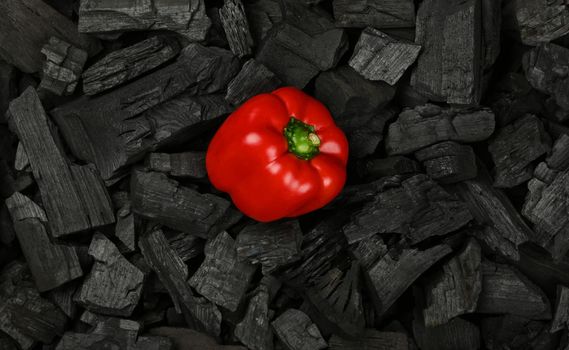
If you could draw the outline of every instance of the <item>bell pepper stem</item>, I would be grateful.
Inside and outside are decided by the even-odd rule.
[[[291,117],[283,132],[288,144],[288,150],[300,159],[309,160],[315,157],[319,152],[319,148],[321,141],[315,131],[314,126],[305,123],[295,117]]]

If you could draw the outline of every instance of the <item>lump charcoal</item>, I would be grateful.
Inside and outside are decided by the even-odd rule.
[[[36,91],[32,88],[28,88],[22,95],[10,103],[11,124],[26,150],[34,176],[38,184],[48,219],[51,235],[56,238],[114,223],[115,219],[108,193],[96,169],[91,165],[80,166],[71,164],[58,147],[56,140],[52,135],[49,123]]]
[[[386,150],[389,155],[402,155],[411,153],[438,142],[447,141],[452,141],[468,143],[482,141],[488,138],[494,131],[495,124],[493,112],[486,108],[475,108],[459,109],[453,108],[446,109],[430,104],[403,110],[396,121],[389,126],[386,142]]]
[[[432,178],[443,184],[454,183],[477,177],[477,169],[475,153],[471,146],[461,144],[451,141],[445,141],[428,147],[415,152],[415,157],[422,162],[427,174]]]
[[[255,42],[256,43],[260,43],[266,34],[274,24],[280,22],[282,19],[282,13],[280,1],[276,0],[260,0],[253,2],[248,2],[244,4],[247,18],[250,25],[250,30]]]
[[[235,337],[242,343],[252,350],[273,350],[273,333],[270,324],[270,312],[269,307],[270,299],[270,295],[268,286],[261,284],[250,299],[244,318],[235,328]]]
[[[18,93],[18,83],[19,71],[13,65],[8,63],[1,59],[0,60],[0,124],[5,124],[6,122],[5,115],[8,108],[11,100],[17,97]]]
[[[299,224],[297,220],[280,220],[280,221],[269,223],[256,223],[245,227],[238,235],[235,243],[238,259],[241,261],[247,261],[253,264],[260,264],[264,274],[268,274],[279,267],[285,265],[299,259],[300,248],[302,239],[302,232]]]
[[[16,155],[14,163],[14,169],[18,171],[23,171],[27,169],[29,169],[29,159],[25,150],[21,142],[19,142],[17,148]]]
[[[168,178],[165,174],[154,172],[144,172],[140,170],[134,170],[131,179],[131,189],[132,209],[135,214],[157,221],[169,227],[190,233],[204,238],[213,237],[223,229],[223,218],[230,214],[230,203],[223,198],[208,193],[202,194],[188,187],[183,186],[176,181]]]
[[[87,95],[93,95],[112,88],[132,80],[145,73],[162,65],[175,57],[180,51],[180,46],[174,38],[166,36],[154,36],[130,46],[111,52],[85,70],[82,75],[83,81],[83,92]]]
[[[354,258],[358,260],[359,264],[365,269],[371,267],[376,261],[384,256],[388,251],[387,247],[379,235],[375,234],[354,244],[350,245],[349,249]]]
[[[174,0],[166,2],[153,0],[142,2],[135,1],[119,2],[111,0],[85,0],[80,2],[78,30],[82,33],[95,33],[100,34],[139,30],[170,30],[175,31],[191,41],[200,41],[204,40],[211,23],[206,14],[206,8],[203,0]]]
[[[370,158],[360,161],[357,168],[358,174],[364,181],[369,181],[379,179],[388,176],[413,174],[421,172],[421,167],[419,163],[413,159],[402,156],[390,156],[392,157],[380,158]]]
[[[172,340],[175,346],[175,349],[194,350],[246,350],[246,348],[238,345],[220,345],[212,338],[204,334],[194,330],[186,328],[166,327],[157,327],[149,330],[150,334],[168,338]]]
[[[100,51],[101,46],[97,39],[81,35],[77,31],[76,24],[62,15],[42,0],[24,0],[22,1],[3,1],[0,5],[0,13],[5,14],[0,22],[0,32],[4,34],[0,44],[0,58],[17,67],[25,73],[35,73],[41,70],[44,58],[41,52],[50,37],[56,37],[76,47],[87,51],[91,57]]]
[[[147,158],[146,164],[150,170],[154,171],[163,172],[173,177],[197,179],[203,179],[207,177],[207,174],[205,166],[205,152],[185,152],[181,153],[150,153]]]
[[[344,27],[357,27],[361,28],[369,26],[379,28],[390,28],[413,27],[415,24],[415,10],[414,1],[408,0],[333,0],[333,9],[337,25]]]
[[[504,315],[484,318],[481,322],[481,334],[487,349],[492,350],[496,350],[508,348],[514,349],[535,350],[540,350],[557,349],[557,344],[559,341],[556,336],[550,333],[546,322],[532,320],[527,318],[514,315]]]
[[[88,57],[87,52],[55,37],[50,37],[48,43],[44,45],[41,51],[46,57],[43,67],[42,79],[38,89],[50,92],[60,96],[73,94],[80,78],[86,61]]]
[[[426,327],[420,320],[416,319],[413,322],[413,332],[418,345],[422,350],[453,350],[457,349],[466,350],[475,350],[480,349],[480,329],[474,324],[459,318],[455,318],[447,323],[434,327]]]
[[[118,239],[119,243],[118,247],[121,253],[128,253],[136,251],[136,240],[135,221],[131,206],[130,200],[123,204],[125,205],[120,206],[117,211],[116,214],[115,237]]]
[[[309,317],[300,310],[292,309],[288,309],[271,323],[276,335],[286,347],[291,350],[317,350],[327,348],[327,342],[323,339],[317,326],[313,324]]]
[[[225,96],[226,101],[227,101],[236,107],[248,99],[258,94],[271,92],[281,85],[281,80],[265,66],[254,59],[249,59],[243,66],[240,71],[229,84],[227,88],[227,93]]]
[[[195,257],[199,256],[203,254],[204,246],[205,244],[203,239],[199,237],[189,234],[181,232],[174,232],[174,234],[167,236],[170,247],[174,250],[179,257],[185,262]]]
[[[522,42],[527,45],[537,46],[540,43],[545,43],[561,37],[569,33],[569,6],[564,0],[555,0],[551,1],[545,0],[516,0],[513,3],[517,25],[519,30]]]
[[[406,334],[398,332],[393,332],[379,331],[371,329],[367,329],[363,337],[356,339],[343,338],[337,335],[332,336],[329,342],[330,350],[359,350],[363,349],[370,350],[406,350],[410,349],[408,338]]]
[[[220,95],[192,96],[198,94],[211,94],[223,89],[238,71],[239,65],[237,59],[229,51],[213,47],[205,47],[198,44],[190,44],[184,48],[176,61],[152,73],[105,94],[92,98],[83,97],[54,109],[51,113],[71,151],[76,157],[84,161],[94,163],[101,172],[103,179],[111,181],[124,173],[123,167],[142,158],[146,154],[171,141],[186,141],[201,131],[203,124],[231,111]],[[182,93],[186,91],[178,98],[170,99]]]
[[[241,57],[247,56],[252,53],[253,41],[245,13],[245,9],[241,0],[225,0],[223,5],[219,11],[219,15],[231,50],[236,56]]]
[[[408,68],[414,63],[421,49],[421,46],[396,39],[374,28],[368,27],[361,34],[349,63],[350,66],[368,80],[376,81],[381,80],[391,85],[395,85],[403,75]]]
[[[215,237],[209,239],[204,249],[205,259],[198,270],[192,277],[189,282],[198,292],[209,300],[231,311],[235,311],[240,304],[255,271],[255,267],[247,262],[239,262],[236,250],[236,246],[235,242],[227,232],[221,232]]]
[[[555,307],[555,311],[552,322],[551,327],[551,333],[556,332],[562,330],[567,330],[569,323],[569,288],[562,285],[557,285],[557,294]]]
[[[47,219],[45,212],[38,205],[22,194],[16,192],[5,201],[11,216],[19,242],[39,292],[44,292],[60,286],[83,275],[83,273],[75,248],[61,244],[52,243],[46,229]]]

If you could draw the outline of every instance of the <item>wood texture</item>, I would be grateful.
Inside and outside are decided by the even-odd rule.
[[[252,54],[253,41],[245,13],[245,9],[241,0],[225,0],[223,5],[218,12],[231,50],[237,57],[243,57]]]
[[[266,34],[274,24],[280,22],[282,19],[282,12],[279,0],[260,0],[258,1],[245,3],[245,11],[250,27],[250,31],[256,44],[260,43]]]
[[[44,292],[58,287],[83,275],[77,254],[73,247],[60,244],[52,243],[46,229],[47,219],[45,212],[38,205],[22,194],[16,192],[5,201],[11,216],[19,242],[39,292]]]
[[[244,318],[235,328],[235,336],[239,341],[247,346],[251,350],[273,350],[273,333],[270,324],[270,312],[269,308],[270,296],[268,286],[261,284],[250,299]]]
[[[315,324],[313,324],[309,317],[300,310],[292,309],[288,309],[271,323],[275,333],[288,350],[318,350],[327,348],[327,344],[323,338]]]
[[[83,92],[87,95],[93,95],[112,88],[132,80],[145,73],[162,65],[175,57],[180,52],[180,47],[177,41],[171,36],[154,36],[130,46],[114,51],[102,58],[85,70],[82,75],[83,81]]]
[[[79,166],[71,164],[58,147],[50,129],[47,117],[36,92],[33,88],[28,88],[21,96],[10,103],[11,122],[15,131],[27,152],[32,170],[39,187],[42,197],[42,201],[46,211],[51,235],[56,238],[114,223],[115,219],[109,196],[96,170],[91,165]]]
[[[173,234],[167,236],[170,247],[174,250],[179,257],[185,262],[191,259],[203,254],[204,247],[205,243],[203,239],[197,236],[181,232],[172,232]]]
[[[202,179],[206,178],[207,174],[205,164],[205,152],[185,152],[181,153],[150,153],[147,158],[146,163],[149,169],[154,171],[163,172],[170,176],[179,178]]]
[[[447,141],[438,143],[415,152],[415,156],[423,165],[427,174],[432,178],[443,184],[454,183],[477,177],[477,172],[476,157],[474,151],[471,146],[464,145],[451,141]]]
[[[368,80],[376,81],[380,80],[386,82],[391,85],[395,85],[403,75],[408,68],[414,63],[418,56],[422,46],[395,39],[384,33],[374,28],[368,27],[362,32],[354,50],[352,57],[350,58],[349,65]]]
[[[534,46],[540,43],[549,42],[563,36],[569,32],[569,5],[565,2],[561,0],[548,1],[540,0],[535,1],[531,0],[515,0],[514,6],[515,15],[522,42],[525,44]]]
[[[43,66],[42,79],[38,89],[49,91],[57,95],[71,95],[75,90],[82,73],[84,65],[88,57],[87,52],[55,37],[50,37],[48,43],[44,45],[41,52],[47,57]]]
[[[281,80],[265,66],[254,59],[249,59],[243,66],[241,70],[229,84],[227,88],[225,99],[234,106],[238,106],[248,99],[258,94],[271,92],[281,85]]]
[[[382,332],[370,329],[366,331],[364,337],[357,339],[350,339],[342,338],[336,335],[332,336],[329,342],[330,350],[359,350],[363,349],[370,350],[409,350],[409,344],[406,334],[395,332]]]
[[[79,31],[83,33],[99,33],[120,32],[138,30],[170,30],[178,32],[191,41],[200,41],[204,40],[211,23],[206,14],[204,0],[173,0],[165,2],[153,0],[142,2],[131,0],[118,2],[111,0],[83,0],[79,9]]]
[[[466,350],[473,350],[480,349],[480,331],[476,325],[460,318],[455,318],[449,322],[436,327],[425,327],[420,320],[415,319],[413,322],[413,330],[417,343],[420,348],[426,350],[453,350],[457,349]]]
[[[204,334],[191,329],[184,328],[164,327],[160,327],[156,328],[150,329],[150,334],[167,337],[173,341],[176,349],[193,350],[246,350],[246,348],[238,345],[220,345],[212,338]]]
[[[412,27],[415,25],[415,9],[414,2],[409,0],[397,1],[399,0],[334,0],[333,3],[334,16],[338,25],[344,27],[365,27],[369,26],[377,28],[389,28]]]

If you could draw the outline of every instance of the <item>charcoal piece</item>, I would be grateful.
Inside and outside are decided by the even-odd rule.
[[[199,237],[189,234],[181,232],[176,232],[175,235],[168,236],[168,241],[170,246],[182,260],[182,261],[186,262],[191,259],[195,257],[199,256],[203,254],[204,246],[205,244],[203,239]]]
[[[174,38],[166,36],[154,36],[133,45],[112,52],[101,59],[84,71],[82,75],[83,81],[83,92],[88,95],[93,95],[112,88],[132,80],[145,73],[160,66],[174,58],[180,52],[180,46]]]
[[[231,50],[236,56],[240,57],[249,56],[252,52],[253,40],[250,32],[249,27],[245,13],[245,9],[241,0],[225,0],[223,5],[218,12]]]
[[[426,306],[423,310],[424,323],[426,327],[433,327],[442,325],[448,322],[455,317],[463,314],[475,312],[482,283],[482,273],[480,268],[481,260],[481,249],[478,243],[474,239],[470,239],[464,248],[436,271],[433,276],[427,279],[424,287],[426,300]]]
[[[28,88],[22,95],[10,103],[11,124],[27,152],[34,176],[38,184],[47,216],[51,235],[55,238],[95,228],[115,222],[109,196],[95,168],[89,165],[81,166],[74,165],[69,162],[59,148],[51,132],[47,117],[36,92],[33,88]]]
[[[236,246],[235,242],[228,233],[224,231],[207,241],[204,251],[205,255],[205,260],[189,281],[190,285],[195,288],[198,292],[209,300],[231,311],[235,311],[239,305],[255,271],[255,267],[247,262],[239,262],[236,250]]]
[[[87,52],[55,37],[50,37],[48,43],[44,45],[41,51],[46,57],[43,67],[42,79],[38,89],[50,92],[60,96],[73,94],[83,71],[83,67],[88,57]]]
[[[4,34],[2,38],[0,48],[0,58],[13,65],[25,73],[35,73],[41,70],[44,58],[41,52],[42,48],[48,41],[49,37],[56,37],[76,47],[86,50],[90,57],[100,51],[101,46],[97,39],[80,35],[77,30],[76,24],[62,15],[42,0],[26,0],[22,1],[3,1],[0,5],[0,13],[5,14],[0,22],[0,32]]]
[[[365,181],[375,180],[383,177],[397,175],[415,174],[421,172],[421,166],[413,159],[402,156],[391,156],[393,157],[379,158],[370,158],[360,161],[357,168],[358,175]]]
[[[298,260],[302,238],[302,233],[298,220],[282,220],[277,222],[267,223],[256,223],[245,227],[238,235],[235,243],[238,259],[241,261],[248,261],[253,264],[258,264],[262,265],[263,274],[269,274],[277,268],[292,262]]]
[[[131,180],[132,211],[136,214],[159,222],[169,227],[205,238],[212,237],[224,229],[222,219],[229,214],[230,203],[223,198],[210,194],[201,194],[195,190],[181,185],[176,181],[168,178],[165,174],[154,172],[145,172],[134,169]]]
[[[557,294],[555,307],[555,311],[552,322],[551,327],[551,333],[556,332],[562,330],[567,329],[569,324],[569,288],[558,284],[557,289]]]
[[[151,268],[158,276],[163,285],[166,287],[171,298],[178,313],[183,313],[188,326],[207,333],[215,337],[219,337],[221,330],[221,313],[215,305],[197,297],[193,293],[188,281],[189,274],[188,267],[184,262],[170,246],[166,238],[160,229],[155,229],[148,232],[139,239],[139,246],[146,261]]]
[[[11,216],[19,242],[39,292],[44,292],[53,289],[83,275],[77,254],[74,248],[66,245],[52,243],[45,227],[47,220],[45,212],[36,204],[27,197],[17,192],[5,201]]]
[[[514,315],[505,315],[501,316],[484,318],[481,323],[481,333],[487,349],[492,350],[507,349],[540,350],[558,349],[557,345],[559,341],[556,337],[549,332],[547,323],[533,320],[527,318]]]
[[[39,294],[38,290],[34,287],[26,265],[18,260],[14,260],[4,267],[0,273],[0,331],[8,335],[18,343],[19,349],[30,350],[38,340],[49,344],[57,335],[63,334],[67,319],[61,310]]]
[[[396,257],[391,256],[391,253],[386,254],[370,267],[364,270],[364,274],[369,283],[369,287],[374,305],[376,310],[377,317],[381,318],[395,302],[416,279],[438,261],[452,251],[450,247],[444,244],[422,251],[415,249],[405,249]]]
[[[422,350],[453,350],[457,349],[466,350],[475,350],[480,349],[480,331],[476,325],[460,318],[455,318],[449,322],[435,327],[427,327],[419,320],[415,319],[413,322],[413,332],[418,345]]]
[[[374,200],[365,205],[353,215],[352,220],[342,229],[350,244],[377,233],[399,233],[403,235],[413,243],[417,243],[435,235],[445,235],[458,229],[470,221],[472,217],[467,207],[463,202],[447,192],[435,182],[423,174],[419,174],[403,181],[399,184],[378,193]]]
[[[250,30],[255,43],[260,43],[266,34],[274,24],[280,22],[282,19],[282,12],[280,2],[279,0],[259,0],[254,2],[246,2],[244,5],[247,18],[250,25]]]
[[[553,40],[561,37],[569,33],[569,6],[565,1],[561,0],[545,1],[547,0],[518,0],[513,3],[517,25],[519,30],[522,42],[527,45],[535,46],[541,43],[549,42]]]
[[[400,113],[397,121],[390,125],[386,139],[386,150],[389,155],[397,155],[408,154],[438,142],[447,141],[452,141],[468,143],[482,141],[488,138],[494,132],[495,122],[493,113],[487,108],[454,109],[456,108],[445,109],[431,104],[427,104],[410,109],[406,109]]]
[[[417,65],[413,73],[411,84],[418,92],[434,100],[445,101],[449,103],[477,105],[480,101],[482,93],[482,76],[484,47],[481,37],[481,2],[477,0],[460,1],[428,0],[420,5],[417,13],[416,36],[415,42],[423,47],[421,54],[417,60]]]
[[[239,105],[248,99],[256,95],[273,91],[275,89],[281,85],[281,80],[265,66],[254,59],[249,59],[243,66],[241,70],[229,84],[225,98],[228,102],[235,106]]]
[[[288,350],[317,350],[327,348],[327,344],[322,337],[318,328],[315,324],[313,324],[309,317],[300,310],[292,309],[288,309],[271,323],[275,333]]]
[[[391,85],[395,85],[403,75],[408,68],[414,63],[421,49],[421,46],[395,39],[384,33],[374,28],[368,27],[362,33],[355,47],[354,52],[349,62],[350,66],[368,80],[376,81],[381,80]]]
[[[27,168],[29,167],[29,159],[25,150],[21,142],[19,142],[17,148],[16,155],[14,163],[14,169],[18,171],[23,171]]]
[[[192,96],[198,94],[210,94],[225,88],[226,85],[239,70],[238,60],[229,51],[213,47],[206,47],[196,44],[190,44],[184,48],[176,61],[152,73],[116,89],[109,93],[92,98],[83,97],[55,109],[51,113],[71,151],[76,157],[84,161],[94,163],[101,172],[103,179],[111,182],[124,173],[126,165],[139,160],[147,153],[173,141],[179,142],[188,140],[199,132],[204,123],[231,111],[220,95]],[[165,103],[159,104],[183,92],[184,94]]]
[[[482,38],[484,45],[483,61],[484,65],[485,75],[491,72],[491,67],[493,66],[501,52],[501,45],[502,9],[502,3],[490,0],[481,0],[481,14],[482,20],[481,24]]]
[[[172,340],[175,346],[175,349],[194,350],[246,350],[245,347],[234,345],[220,345],[212,338],[204,334],[194,330],[186,328],[164,327],[149,329],[150,334],[165,337],[167,337]]]
[[[388,251],[387,247],[379,235],[375,234],[354,244],[349,247],[351,253],[358,261],[361,266],[366,269],[372,266],[376,261],[384,256]]]
[[[207,177],[207,174],[205,164],[205,152],[185,152],[181,153],[151,153],[148,155],[146,163],[149,169],[154,171],[163,172],[173,177],[196,179],[202,179]]]
[[[415,24],[415,9],[414,2],[410,0],[395,1],[393,0],[333,0],[333,9],[337,25],[344,27],[357,27],[361,28],[369,26],[379,28],[390,28],[413,27]]]
[[[171,30],[181,34],[190,41],[200,41],[204,40],[211,23],[206,14],[204,0],[176,0],[165,2],[152,0],[141,3],[135,1],[121,2],[116,2],[112,0],[85,0],[80,2],[78,30],[82,33],[96,33],[100,34],[140,30]]]
[[[74,281],[50,291],[47,296],[50,300],[62,310],[69,319],[74,319],[77,314],[77,305],[74,301],[73,298],[77,290],[78,285],[78,281]]]
[[[316,285],[310,288],[306,292],[307,300],[316,312],[309,312],[310,316],[323,332],[330,331],[331,333],[349,337],[357,337],[362,335],[365,327],[364,309],[362,299],[362,293],[360,281],[360,267],[358,263],[353,262],[349,270],[344,273],[340,270],[335,268],[331,270],[324,276],[317,280]]]
[[[18,70],[12,65],[0,59],[0,124],[6,124],[5,114],[9,106],[9,102],[13,99],[17,97],[18,93],[18,88],[17,84],[18,76]]]
[[[131,205],[130,201],[128,201],[117,210],[116,215],[115,236],[118,240],[118,247],[121,253],[128,253],[136,251],[136,233],[135,229],[134,216],[132,212]]]
[[[362,338],[356,339],[343,338],[337,335],[332,336],[329,342],[329,346],[330,350],[359,350],[363,349],[372,350],[406,350],[410,349],[407,334],[396,332],[387,332],[368,329]]]
[[[482,287],[478,302],[477,313],[506,313],[536,319],[551,319],[551,311],[549,301],[541,289],[530,281],[524,276],[513,268],[506,265],[494,263],[483,259],[482,266]]]
[[[242,343],[252,350],[273,350],[273,333],[270,327],[270,314],[269,309],[270,295],[268,286],[261,284],[250,299],[244,318],[235,328],[235,337]]]
[[[524,54],[523,61],[523,65],[526,76],[530,84],[537,90],[546,94],[550,95],[557,105],[567,114],[569,113],[569,79],[563,72],[569,69],[569,49],[552,43],[546,43],[530,50]],[[567,21],[569,22],[569,5],[563,5],[567,7]],[[566,24],[569,33],[569,23]]]
[[[423,165],[428,175],[432,178],[443,184],[455,183],[470,179],[475,178],[477,174],[477,167],[475,154],[471,146],[461,144],[451,141],[445,141],[428,147],[415,152],[415,156]]]
[[[93,237],[89,250],[89,255],[93,257],[95,262],[90,273],[84,281],[75,298],[77,302],[89,310],[93,312],[110,315],[121,316],[130,316],[137,305],[141,295],[143,283],[144,275],[140,270],[123,257],[117,247],[102,234],[96,233]]]
[[[533,173],[533,166],[532,162],[550,151],[550,141],[549,137],[545,131],[543,125],[537,117],[530,115],[526,116],[499,130],[490,141],[489,146],[489,150],[492,156],[495,166],[495,173],[494,187],[514,187],[530,179]]]

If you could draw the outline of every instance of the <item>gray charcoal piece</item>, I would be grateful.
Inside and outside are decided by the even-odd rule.
[[[377,28],[394,28],[415,27],[415,6],[413,0],[333,0],[333,9],[337,25],[344,27],[357,27],[361,28],[369,26]]]
[[[36,286],[41,293],[58,287],[83,275],[77,254],[73,247],[52,242],[46,229],[47,217],[43,209],[27,197],[16,191],[12,196],[6,199],[6,205],[11,215],[19,242],[34,279]]]
[[[243,66],[241,70],[229,84],[227,88],[227,92],[225,99],[234,106],[238,106],[248,99],[258,94],[271,92],[282,84],[280,79],[266,67],[254,59],[249,59]]]
[[[244,318],[235,328],[235,337],[242,343],[252,350],[273,350],[273,334],[270,323],[270,312],[269,308],[270,296],[269,287],[265,285],[261,284],[254,293],[249,302]]]
[[[421,349],[428,350],[453,350],[457,349],[466,350],[475,350],[480,349],[481,343],[480,339],[481,333],[477,325],[468,321],[458,318],[454,318],[447,323],[434,327],[427,327],[418,319],[413,320],[413,331],[417,344]]]
[[[415,156],[423,165],[428,175],[432,178],[443,184],[455,183],[474,178],[477,176],[476,156],[472,147],[468,145],[464,145],[451,141],[447,141],[438,143],[415,152]]]
[[[518,27],[522,42],[527,45],[537,46],[540,43],[546,43],[561,37],[569,33],[569,4],[562,0],[516,0],[513,4]]]
[[[416,161],[414,159],[402,156],[390,156],[392,157],[380,158],[371,158],[363,159],[358,165],[357,171],[359,176],[367,181],[380,179],[380,178],[397,175],[415,174],[421,172],[421,165]]]
[[[192,277],[189,282],[199,293],[212,302],[231,311],[235,311],[239,306],[252,278],[256,268],[248,262],[239,262],[236,250],[235,242],[227,232],[224,231],[209,239],[204,249],[205,259],[198,270]]]
[[[178,178],[203,179],[207,177],[207,173],[205,163],[205,152],[183,152],[181,153],[150,153],[147,158],[146,164],[150,170],[167,173],[170,176]]]
[[[408,337],[405,333],[386,331],[380,331],[368,329],[362,337],[353,339],[351,338],[343,338],[335,334],[329,339],[329,350],[360,350],[364,349],[369,350],[406,350],[410,349]]]
[[[276,335],[288,350],[318,350],[327,348],[327,343],[323,338],[317,326],[312,322],[308,316],[301,311],[296,309],[288,309],[271,323]]]
[[[114,51],[99,60],[84,71],[82,75],[83,81],[83,92],[87,95],[93,95],[112,88],[132,80],[145,73],[162,65],[175,57],[180,51],[180,46],[174,38],[166,36],[153,36],[147,39],[130,46]]]
[[[569,323],[569,288],[562,285],[557,285],[557,294],[555,306],[555,311],[552,322],[551,327],[551,333],[556,332],[562,330],[568,329]]]
[[[92,229],[115,222],[111,201],[97,170],[92,166],[88,165],[80,166],[71,164],[59,147],[56,138],[52,136],[48,118],[43,108],[37,93],[33,88],[29,87],[22,95],[10,103],[10,122],[24,147],[28,156],[34,177],[37,181],[48,220],[51,235],[56,238]]]
[[[395,85],[403,75],[408,68],[414,63],[418,56],[422,46],[413,43],[409,43],[395,39],[384,33],[376,29],[368,27],[361,34],[349,63],[350,66],[367,79],[375,81],[380,80],[386,82],[391,85]]]
[[[55,37],[51,37],[48,42],[41,50],[46,57],[43,69],[42,79],[38,90],[46,90],[60,96],[73,94],[76,88],[88,56],[87,52]]]
[[[142,292],[144,274],[136,267],[123,257],[118,249],[110,240],[100,233],[96,233],[93,237],[89,250],[89,254],[95,261],[91,271],[84,281],[75,298],[78,303],[93,312],[110,315],[127,317],[131,315],[138,303]]]
[[[196,257],[202,255],[204,250],[205,240],[197,236],[181,232],[177,232],[173,235],[168,236],[168,241],[170,246],[183,261],[186,262],[191,259]]]
[[[282,19],[282,12],[280,2],[279,0],[260,0],[253,2],[247,2],[244,4],[245,8],[245,12],[250,26],[250,31],[256,44],[260,43],[266,34],[274,24],[280,22]]]
[[[236,56],[241,57],[247,56],[252,53],[253,41],[249,28],[243,3],[241,0],[225,0],[223,5],[219,11],[219,16],[231,50]]]

